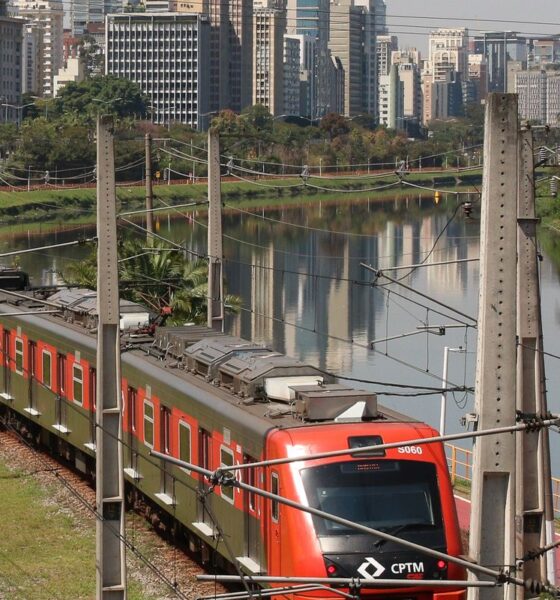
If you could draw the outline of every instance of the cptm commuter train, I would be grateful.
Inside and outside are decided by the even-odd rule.
[[[217,522],[227,538],[239,569],[250,575],[455,580],[465,578],[461,568],[446,562],[231,487],[217,488],[207,495],[209,481],[193,473],[149,456],[151,448],[212,470],[242,463],[435,436],[431,427],[377,405],[375,394],[338,385],[322,371],[252,343],[196,326],[149,328],[150,315],[143,306],[121,301],[123,426],[125,473],[128,499],[148,507],[152,520],[172,530],[206,558],[216,543]],[[96,297],[90,290],[61,289],[49,297],[50,303],[61,307],[59,315],[24,314],[41,306],[30,292],[23,298],[0,290],[0,407],[6,418],[88,475],[94,473],[95,429]],[[445,456],[441,443],[414,447],[406,446],[370,454],[307,461],[246,470],[245,481],[263,489],[453,555],[461,554],[461,542]],[[361,588],[360,598],[389,597],[410,600],[458,600],[464,597],[464,589],[437,586],[426,588],[397,587],[381,589]],[[332,591],[286,594],[286,598],[336,598]],[[219,542],[216,555],[226,569],[234,559]]]

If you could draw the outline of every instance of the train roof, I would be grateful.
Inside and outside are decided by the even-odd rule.
[[[206,409],[208,414],[214,413],[248,430],[264,433],[272,428],[286,428],[346,421],[370,420],[414,423],[415,419],[379,405],[374,393],[335,383],[332,376],[313,366],[275,352],[268,348],[233,336],[222,335],[205,327],[198,326],[158,327],[155,337],[123,332],[120,340],[123,351],[122,362],[142,373],[145,382],[188,395]],[[24,314],[32,309],[37,311],[38,301],[30,294],[16,296],[0,290],[0,314],[22,312],[21,316],[10,316],[5,319],[22,320],[35,330],[47,330],[51,336],[65,341],[68,347],[96,353],[96,333],[77,321],[69,321],[55,315]],[[95,298],[88,289],[88,307]],[[72,303],[72,294],[58,296]],[[173,344],[179,344],[181,351],[170,349]]]

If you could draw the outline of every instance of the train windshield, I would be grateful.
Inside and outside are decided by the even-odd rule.
[[[389,533],[395,533],[406,530],[442,530],[442,520],[435,465],[425,462],[384,460],[334,463],[301,470],[305,491],[310,506],[353,522]],[[317,534],[327,536],[362,534],[356,529],[325,519],[314,517]]]

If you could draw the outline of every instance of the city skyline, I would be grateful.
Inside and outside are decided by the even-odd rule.
[[[555,0],[541,0],[536,3],[512,2],[501,0],[490,2],[486,0],[471,0],[466,8],[457,9],[446,0],[423,0],[421,8],[411,4],[410,0],[386,0],[387,8],[387,26],[391,34],[398,36],[400,47],[417,47],[424,54],[428,48],[428,39],[430,30],[445,27],[455,28],[467,26],[472,36],[483,31],[508,30],[534,35],[554,34],[560,32],[560,3]],[[553,25],[533,25],[532,22],[553,23]],[[414,23],[410,23],[405,17],[415,17]],[[507,19],[500,21],[504,14],[507,14]],[[511,21],[521,21],[515,24]]]

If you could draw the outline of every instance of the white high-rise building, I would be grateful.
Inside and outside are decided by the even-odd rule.
[[[560,73],[554,70],[537,70],[519,71],[515,73],[515,91],[519,96],[519,115],[522,120],[535,121],[543,124],[556,125],[560,124]]]
[[[260,104],[266,107],[275,116],[283,114],[284,102],[284,37],[286,30],[286,10],[282,8],[277,8],[278,4],[272,1],[265,3],[255,3],[253,11],[253,104]]]
[[[116,15],[108,15],[106,19],[106,73],[129,79],[137,83],[148,98],[151,106],[152,121],[161,124],[176,122],[189,125],[194,129],[204,129],[208,123],[209,72],[208,61],[209,24],[206,16],[198,14],[174,13],[129,13]]]
[[[429,54],[428,58],[435,81],[447,81],[449,72],[456,72],[460,73],[462,80],[466,82],[468,75],[468,29],[464,28],[449,29],[445,28],[441,28],[431,32],[429,39]]]
[[[59,0],[17,0],[16,6],[19,15],[42,29],[41,48],[41,54],[38,60],[40,67],[40,76],[39,89],[36,90],[37,94],[48,97],[53,95],[53,79],[63,65],[63,3]]]

